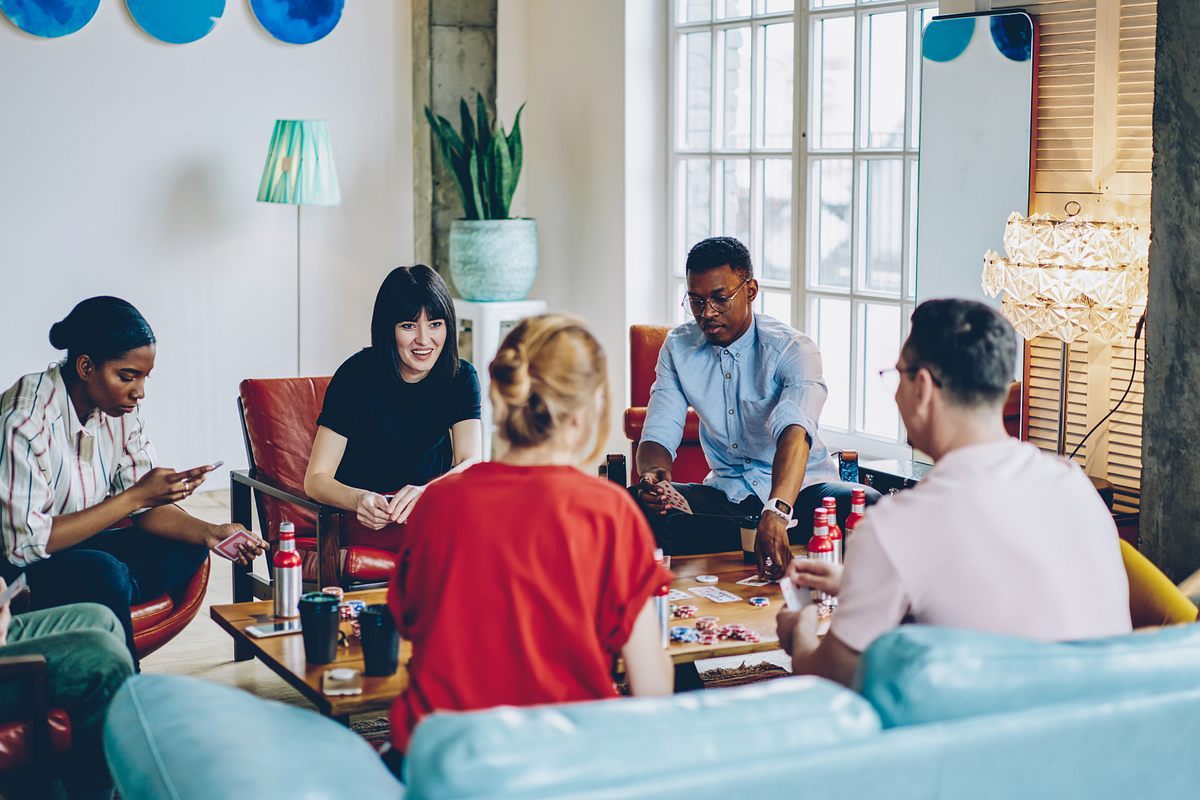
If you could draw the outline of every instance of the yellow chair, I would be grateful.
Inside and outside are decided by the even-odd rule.
[[[1134,628],[1148,627],[1197,622],[1198,607],[1182,592],[1149,560],[1125,541],[1121,539],[1120,546],[1129,584],[1131,618]]]

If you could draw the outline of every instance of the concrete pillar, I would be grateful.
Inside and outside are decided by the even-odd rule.
[[[1143,551],[1176,582],[1200,568],[1200,362],[1200,46],[1200,21],[1195,0],[1159,0],[1158,6],[1153,125],[1153,163],[1149,300],[1146,336],[1147,359],[1143,423],[1143,460],[1141,530]]]
[[[459,99],[467,98],[474,116],[476,91],[482,93],[490,109],[496,108],[497,0],[413,0],[413,84],[415,229],[415,251],[417,259],[445,273],[448,267],[448,237],[451,220],[462,217],[462,207],[452,175],[445,167],[424,115],[427,106],[453,123],[456,129],[460,127]]]

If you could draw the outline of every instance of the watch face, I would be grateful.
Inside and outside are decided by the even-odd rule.
[[[780,499],[775,499],[775,509],[783,512],[788,515],[792,514],[793,509],[791,505]]]

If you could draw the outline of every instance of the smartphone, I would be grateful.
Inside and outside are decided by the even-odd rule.
[[[299,620],[287,620],[289,621],[276,622],[270,625],[252,626],[246,628],[246,633],[252,637],[257,638],[266,638],[300,632],[302,628]]]
[[[27,583],[25,573],[21,573],[0,595],[0,607],[9,602],[18,594],[26,588]]]
[[[225,463],[223,460],[219,460],[214,463],[207,466],[206,468],[208,472],[214,471],[220,467]]]

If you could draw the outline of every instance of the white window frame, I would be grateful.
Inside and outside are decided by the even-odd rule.
[[[820,436],[833,449],[858,449],[864,456],[907,458],[913,455],[900,425],[894,438],[884,438],[857,430],[860,417],[861,379],[872,380],[858,364],[860,315],[865,301],[900,307],[903,341],[915,299],[911,278],[913,200],[909,180],[915,181],[916,156],[913,105],[913,74],[919,54],[912,39],[913,16],[923,8],[937,9],[937,0],[846,0],[833,8],[809,9],[809,0],[796,0],[794,12],[683,24],[676,22],[676,0],[672,0],[669,11],[668,150],[670,192],[668,200],[671,263],[668,268],[668,305],[665,319],[676,321],[682,318],[678,288],[689,242],[685,242],[685,207],[680,169],[684,159],[708,157],[710,164],[710,230],[717,230],[722,211],[717,165],[725,157],[750,159],[751,251],[759,264],[762,236],[757,163],[764,158],[790,157],[792,167],[792,241],[790,287],[756,276],[764,289],[791,289],[791,325],[805,331],[811,305],[819,296],[851,301],[850,342],[850,430],[840,430],[821,423]],[[855,16],[854,146],[850,149],[809,151],[808,134],[813,127],[809,101],[809,59],[811,38],[816,21],[829,16]],[[864,16],[902,9],[908,11],[906,38],[905,123],[903,146],[899,149],[869,149],[862,146],[863,112],[862,108]],[[877,158],[901,158],[904,162],[902,271],[900,296],[857,289],[863,241],[859,235],[865,162]],[[815,286],[809,273],[809,162],[816,158],[849,158],[853,163],[851,270],[849,290]],[[794,23],[793,140],[791,151],[755,147],[762,77],[759,66],[759,30],[762,25],[789,21]],[[750,147],[746,150],[730,150],[713,147],[718,131],[718,30],[748,26],[751,30],[751,82]],[[692,151],[678,148],[680,117],[679,45],[683,32],[712,31],[712,100],[709,149]]]

